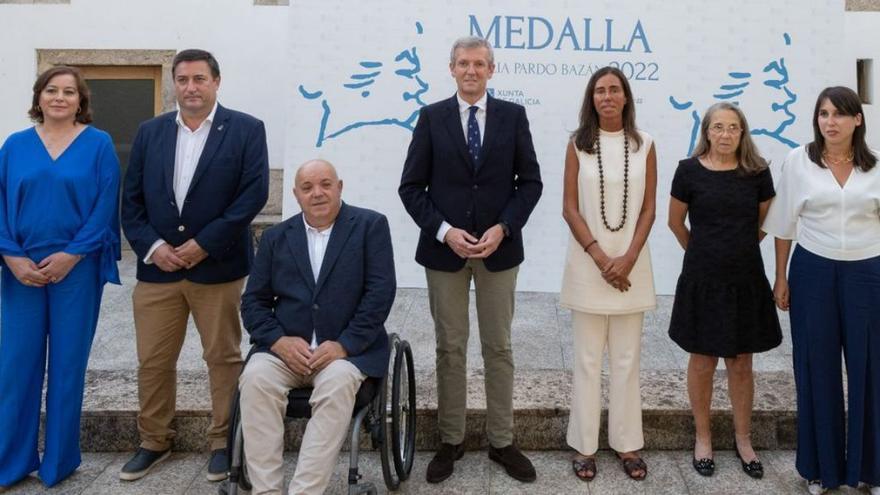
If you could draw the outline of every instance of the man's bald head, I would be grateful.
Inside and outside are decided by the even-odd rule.
[[[338,180],[338,174],[334,165],[328,161],[323,159],[313,159],[305,162],[298,167],[294,179],[294,188],[298,184],[303,173],[307,173],[316,169],[320,170],[325,168],[329,170],[330,173],[335,180]]]
[[[334,223],[341,207],[341,195],[343,183],[338,177],[335,167],[328,161],[321,159],[314,159],[303,163],[296,171],[294,182],[294,194],[309,225],[320,230],[327,228]]]

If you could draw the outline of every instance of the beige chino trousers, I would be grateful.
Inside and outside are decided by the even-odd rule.
[[[293,388],[310,386],[314,388],[309,402],[312,408],[312,417],[308,422],[302,440],[295,472],[288,491],[290,495],[320,495],[326,490],[351,423],[356,394],[366,376],[348,360],[336,360],[313,376],[300,375],[294,372],[279,358],[268,353],[261,352],[252,355],[240,377],[240,405],[246,463],[252,486],[251,495],[279,495],[283,493],[283,478],[284,422],[288,391]]]
[[[188,318],[191,312],[201,340],[204,359],[208,368],[212,406],[212,421],[207,434],[212,450],[225,448],[230,405],[241,368],[241,328],[239,316],[240,299],[245,278],[230,282],[217,284],[200,284],[186,280],[170,283],[150,283],[138,281],[132,294],[138,358],[138,388],[140,408],[138,419],[141,447],[160,452],[171,447],[175,432],[170,426],[176,411],[176,365],[186,334]]]

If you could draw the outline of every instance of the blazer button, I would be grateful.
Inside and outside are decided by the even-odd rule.
[[[318,304],[314,304],[312,307],[312,309],[316,311],[320,309]]]
[[[474,184],[473,187],[474,190],[476,190],[480,187],[476,184]]]
[[[177,230],[180,232],[184,232],[185,231],[185,227],[184,225],[180,225]]]

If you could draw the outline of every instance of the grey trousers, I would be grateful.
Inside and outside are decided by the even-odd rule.
[[[472,259],[458,272],[445,272],[426,269],[426,274],[431,312],[435,324],[436,344],[436,366],[438,405],[438,425],[441,441],[457,445],[464,441],[467,400],[467,345],[469,334],[469,320],[468,313],[470,282],[474,279],[479,332],[484,363],[487,416],[487,435],[492,447],[501,448],[513,444],[513,408],[512,404],[514,364],[510,337],[514,306],[514,296],[518,267],[498,272],[488,272],[482,260]]]

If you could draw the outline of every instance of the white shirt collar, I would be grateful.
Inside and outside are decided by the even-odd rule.
[[[459,109],[460,113],[464,113],[468,111],[471,106],[476,106],[481,110],[485,112],[486,111],[487,97],[487,92],[485,92],[480,99],[472,105],[464,100],[457,92],[456,97],[459,105]]]
[[[306,231],[309,232],[320,235],[329,235],[332,229],[335,224],[335,222],[329,226],[325,229],[320,231],[316,228],[312,226],[307,222],[304,212],[302,216]]]
[[[200,125],[199,129],[200,129],[206,126],[210,126],[213,122],[218,106],[218,102],[216,101],[211,111],[204,121]],[[175,119],[178,126],[181,127],[186,127],[180,114],[179,108]]]

